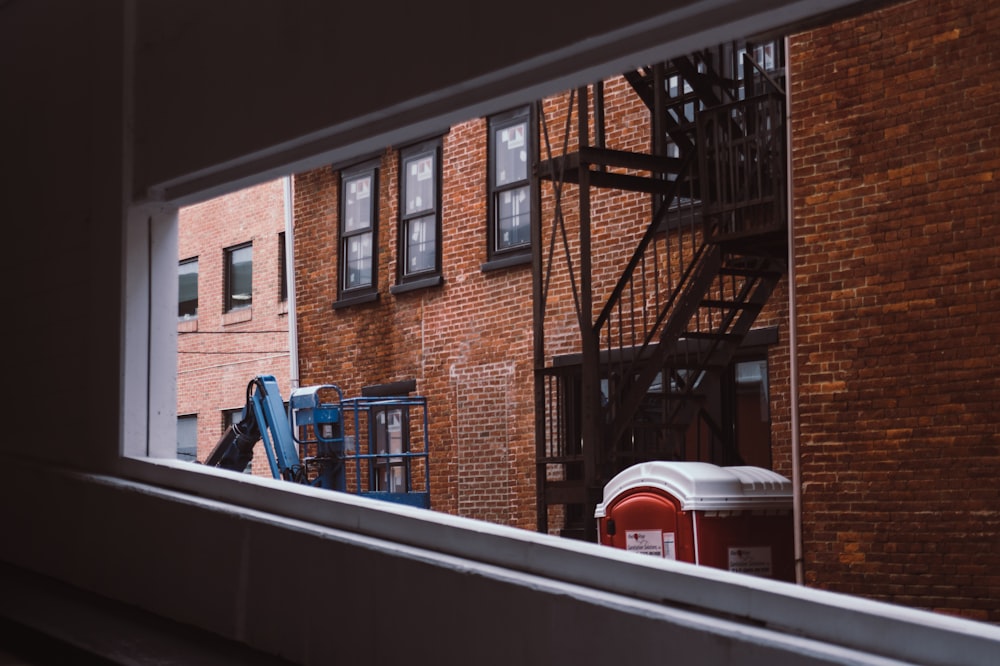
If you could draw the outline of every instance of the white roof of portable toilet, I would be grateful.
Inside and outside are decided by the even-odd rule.
[[[614,477],[604,487],[603,502],[596,506],[595,518],[604,517],[606,508],[620,495],[635,488],[658,489],[677,499],[682,510],[702,510],[706,511],[756,509],[790,509],[792,505],[792,484],[786,477],[764,468],[748,466],[721,467],[713,464],[700,462],[652,461],[631,466]]]

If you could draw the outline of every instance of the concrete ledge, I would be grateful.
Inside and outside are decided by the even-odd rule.
[[[664,653],[681,662],[724,664],[991,664],[1000,647],[1000,629],[979,623],[621,551],[424,510],[171,461],[121,460],[121,475],[111,476],[50,467],[10,457],[2,461],[10,476],[0,487],[0,521],[8,530],[0,548],[0,558],[115,600],[300,663],[324,663],[329,660],[432,660],[437,663],[552,664],[572,657],[578,666],[617,662],[625,646],[635,659],[662,659]],[[580,639],[580,632],[594,633],[594,641]]]

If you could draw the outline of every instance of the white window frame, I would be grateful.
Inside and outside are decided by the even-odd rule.
[[[170,458],[176,450],[177,341],[176,311],[168,312],[167,303],[177,303],[178,287],[176,272],[178,245],[178,206],[142,205],[132,207],[127,216],[125,235],[125,256],[123,352],[124,373],[119,453],[129,457]]]

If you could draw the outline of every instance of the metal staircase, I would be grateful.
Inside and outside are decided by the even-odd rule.
[[[565,183],[575,184],[580,197],[579,264],[565,254],[580,322],[579,362],[561,363],[545,357],[544,344],[545,289],[536,314],[536,351],[537,453],[539,530],[548,532],[550,519],[560,524],[564,535],[590,538],[593,510],[605,482],[628,465],[648,460],[692,459],[696,454],[687,450],[690,426],[698,421],[726,446],[732,443],[701,407],[708,387],[716,385],[785,271],[786,251],[784,93],[780,86],[781,62],[776,41],[767,46],[728,44],[625,74],[625,78],[650,111],[651,147],[649,155],[604,149],[604,112],[600,86],[593,86],[593,121],[588,90],[574,91],[578,124],[576,149],[555,157],[546,133],[547,158],[539,163],[536,177],[552,183],[555,214],[549,238],[549,263],[539,265],[546,286],[556,266],[558,238],[566,248],[565,203],[560,199]],[[592,249],[589,228],[590,188],[609,188],[650,193],[653,200],[649,224],[606,301],[598,311],[590,291]]]

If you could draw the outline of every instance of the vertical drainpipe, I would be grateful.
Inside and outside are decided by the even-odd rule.
[[[530,178],[530,220],[532,271],[532,299],[534,408],[536,508],[536,527],[538,532],[548,533],[547,505],[545,501],[545,465],[536,463],[546,457],[546,419],[545,378],[542,372],[545,366],[545,315],[543,283],[543,240],[542,227],[540,173],[540,136],[542,132],[541,122],[544,112],[541,100],[537,100],[531,107],[530,123],[533,130],[530,156],[532,167]]]
[[[791,96],[790,40],[785,36],[784,41],[785,61],[786,109],[786,192],[788,267],[787,273],[788,279],[789,359],[791,460],[792,465],[794,553],[796,583],[800,585],[804,584],[803,540],[802,529],[802,492],[800,450],[799,392],[797,346],[797,319],[794,224],[792,155]]]
[[[288,310],[289,355],[290,361],[290,393],[299,387],[299,363],[297,341],[297,323],[295,277],[294,248],[293,203],[293,175],[284,176],[284,195],[285,257],[287,288]]]

